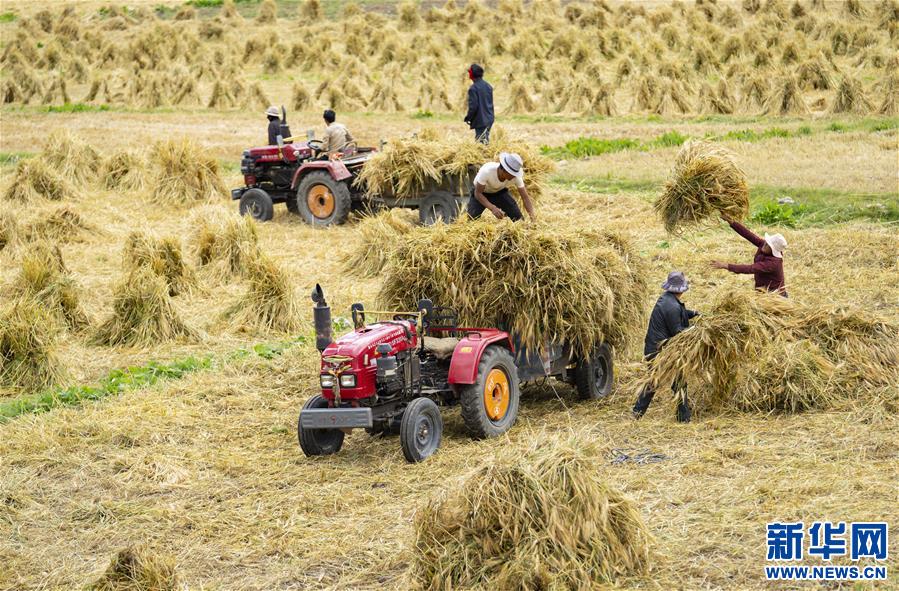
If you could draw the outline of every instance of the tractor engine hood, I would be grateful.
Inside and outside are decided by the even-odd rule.
[[[352,369],[360,369],[369,365],[377,356],[376,348],[380,344],[385,343],[390,344],[393,349],[393,353],[417,346],[417,334],[414,325],[407,321],[393,321],[371,324],[340,337],[336,342],[330,344],[322,353],[323,363],[325,358],[335,355],[348,357],[352,358],[351,365]]]
[[[306,142],[299,142],[297,143],[285,144],[281,153],[278,146],[266,146],[250,148],[244,152],[244,156],[251,158],[257,162],[277,162],[282,161],[282,153],[284,158],[291,162],[300,159],[306,159],[312,156],[311,149],[307,146]]]

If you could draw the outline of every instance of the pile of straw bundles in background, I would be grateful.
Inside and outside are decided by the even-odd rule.
[[[578,352],[587,353],[605,341],[617,349],[626,348],[634,335],[642,331],[644,302],[647,291],[644,264],[625,238],[610,232],[567,229],[540,224],[524,224],[507,221],[461,219],[458,223],[409,230],[389,253],[379,300],[382,304],[395,309],[413,309],[420,298],[430,298],[437,304],[457,310],[461,324],[468,326],[504,326],[529,347],[544,348],[549,342],[566,341]]]
[[[473,588],[496,589],[594,589],[619,577],[645,573],[648,567],[650,535],[634,503],[604,480],[598,461],[604,454],[588,436],[546,437],[536,438],[528,448],[511,447],[468,477],[465,481],[441,494],[416,513],[414,526],[415,532],[411,573],[417,583],[427,589]]]
[[[746,218],[749,212],[749,192],[745,174],[734,162],[731,154],[722,148],[706,141],[692,140],[685,143],[678,154],[670,178],[666,183],[662,194],[654,206],[669,233],[681,233],[687,226],[717,221],[719,215],[738,221]]]
[[[435,134],[426,133],[419,137],[392,140],[382,151],[374,155],[366,164],[356,181],[374,194],[406,198],[415,196],[431,184],[452,180],[458,182],[459,193],[467,193],[470,187],[469,174],[474,174],[483,163],[497,160],[499,152],[516,152],[523,158],[526,186],[533,199],[542,195],[547,177],[554,168],[552,161],[541,155],[537,149],[522,141],[510,139],[501,129],[497,129],[488,146],[470,139],[437,138]]]
[[[899,381],[899,327],[862,311],[839,308],[829,309],[804,305],[776,294],[732,292],[725,294],[689,328],[667,342],[654,362],[647,380],[665,388],[681,375],[688,381],[691,400],[697,407],[716,410],[767,411],[797,412],[808,409],[834,409],[860,399],[881,398],[897,412],[897,385]]]

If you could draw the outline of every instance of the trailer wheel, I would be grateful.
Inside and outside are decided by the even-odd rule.
[[[450,223],[457,218],[460,210],[460,206],[459,202],[453,195],[446,191],[433,191],[424,198],[419,207],[419,213],[420,223],[427,226],[432,225],[438,222]]]
[[[589,360],[579,360],[575,370],[575,383],[578,394],[583,399],[587,400],[604,398],[611,392],[613,384],[613,356],[612,351],[608,344],[602,343],[593,353]]]
[[[517,418],[519,406],[520,389],[517,368],[510,352],[504,347],[493,345],[486,348],[479,361],[477,379],[475,383],[461,387],[461,415],[466,426],[474,438],[485,438],[497,436],[508,430],[514,423]]]
[[[298,436],[300,447],[306,456],[319,456],[337,453],[341,449],[344,439],[344,432],[338,429],[303,429],[301,422],[298,418]],[[319,394],[309,399],[304,405],[302,409],[317,409],[328,408],[328,401]]]
[[[321,226],[336,225],[344,223],[351,210],[352,202],[349,186],[344,182],[334,180],[327,171],[318,170],[306,174],[300,182],[297,189],[296,205],[299,213],[308,224]]]
[[[443,426],[442,418],[438,406],[429,398],[421,397],[413,400],[407,406],[402,416],[400,431],[400,438],[403,454],[406,460],[411,463],[420,462],[436,452],[441,442]]]
[[[257,188],[252,188],[243,193],[240,199],[239,206],[239,212],[242,216],[248,214],[255,220],[262,222],[268,221],[272,219],[274,214],[274,206],[273,201],[269,194],[262,190]]]

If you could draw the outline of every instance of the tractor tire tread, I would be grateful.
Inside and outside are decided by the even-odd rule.
[[[338,225],[345,223],[352,209],[352,198],[349,186],[346,182],[334,180],[326,170],[315,170],[305,175],[298,185],[295,200],[295,205],[298,212],[308,224],[325,226]],[[327,186],[333,194],[335,199],[334,210],[327,220],[318,220],[308,208],[306,196],[310,188],[316,184],[321,184]]]
[[[476,439],[483,439],[497,436],[507,431],[516,421],[519,407],[520,395],[520,385],[518,379],[517,367],[513,357],[509,350],[499,345],[490,345],[484,351],[478,364],[478,370],[476,383],[462,386],[460,393],[460,402],[462,419],[471,436]],[[498,366],[506,370],[509,379],[510,395],[509,408],[501,424],[494,423],[487,415],[484,403],[484,382],[489,371]]]

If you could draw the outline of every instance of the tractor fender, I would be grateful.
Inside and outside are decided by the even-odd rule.
[[[514,353],[513,344],[507,332],[492,329],[488,331],[472,331],[462,338],[456,346],[451,359],[448,377],[448,383],[452,385],[474,384],[477,380],[478,366],[482,356],[487,347],[493,344],[499,344]]]
[[[352,177],[352,175],[344,163],[339,160],[314,160],[302,164],[295,172],[292,180],[291,189],[296,190],[302,178],[308,173],[314,170],[327,170],[335,181],[343,181]]]

